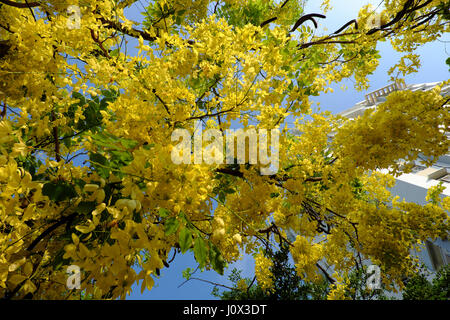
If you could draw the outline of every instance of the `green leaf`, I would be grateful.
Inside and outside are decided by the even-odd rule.
[[[279,193],[271,193],[270,196],[271,198],[275,198],[279,196]]]
[[[72,95],[72,97],[75,99],[79,99],[80,101],[76,104],[79,105],[84,105],[86,103],[86,99],[85,98],[81,93],[77,92],[73,92]]]
[[[110,161],[106,161],[106,158],[102,159],[98,158],[104,162],[98,162],[102,165],[106,165],[107,162],[109,167],[113,169],[117,169],[116,173],[120,176],[121,175],[120,168],[129,164],[133,159],[132,153],[126,150],[136,147],[139,143],[135,141],[130,139],[124,139],[116,137],[113,135],[103,132],[99,132],[95,134],[91,134],[92,139],[99,148],[98,155],[100,153],[109,155],[108,160]],[[108,172],[105,174],[109,174],[109,170]],[[110,168],[105,168],[108,170]]]
[[[96,101],[92,100],[89,100],[88,105],[83,111],[83,114],[85,118],[83,123],[81,122],[79,123],[84,125],[84,127],[85,128],[81,127],[77,129],[92,128],[99,125],[101,122],[103,118],[99,111],[99,105],[94,102]]]
[[[98,146],[112,149],[116,150],[120,150],[122,149],[118,149],[117,142],[117,138],[114,137],[108,134],[103,132],[98,132],[100,133],[92,134],[91,137],[96,144]]]
[[[170,211],[164,208],[160,208],[159,211],[159,216],[163,218],[166,218],[170,213]]]
[[[64,181],[60,181],[62,182],[49,182],[43,185],[42,194],[49,197],[52,200],[57,202],[62,201],[73,198],[77,196],[77,194],[73,186]]]
[[[288,201],[283,201],[282,203],[282,207],[285,208],[289,208],[287,209],[291,208],[291,203]]]
[[[127,165],[133,160],[133,155],[132,157],[131,153],[122,151],[111,151],[109,152],[111,155],[111,162],[112,162],[120,166]]]
[[[133,211],[132,219],[134,222],[141,223],[142,221],[142,217],[140,212],[136,212],[138,211],[136,210]]]
[[[236,190],[229,188],[225,189],[224,192],[228,194],[232,194],[236,192]]]
[[[165,223],[165,229],[164,229],[166,237],[167,236],[173,234],[177,231],[179,226],[179,222],[177,218],[173,217],[170,217]]]
[[[62,266],[67,265],[70,261],[69,259],[65,259],[63,258],[65,251],[66,250],[62,249],[56,254],[52,262],[53,267],[55,271],[58,270],[60,270]]]
[[[76,209],[78,213],[83,214],[89,214],[95,209],[97,205],[96,202],[90,201],[91,202],[83,201],[78,204],[77,209]]]
[[[62,141],[63,141],[63,142],[66,147],[66,148],[70,148],[74,143],[75,142],[71,139],[70,139],[64,137]]]
[[[146,150],[150,150],[151,148],[155,146],[156,145],[152,143],[150,144],[144,144],[143,148]]]
[[[223,191],[220,191],[218,195],[219,197],[219,201],[223,203],[224,202],[225,202],[226,195],[225,194]]]
[[[135,148],[138,144],[138,142],[134,140],[122,138],[121,137],[120,142],[126,149],[130,149]]]
[[[110,56],[113,56],[114,57],[119,55],[120,50],[117,48],[115,49],[110,52]]]
[[[191,231],[187,228],[185,227],[180,231],[179,238],[179,242],[181,251],[183,254],[190,248],[192,244],[192,240],[193,240]]]
[[[195,240],[193,249],[195,258],[198,263],[199,263],[200,268],[202,268],[206,265],[207,261],[207,256],[208,250],[206,246],[205,242],[202,238],[198,237]]]
[[[110,170],[111,169],[107,168],[108,164],[108,160],[102,155],[98,153],[90,153],[88,158],[92,161],[92,165],[100,176],[103,178],[108,178],[109,176]]]
[[[186,269],[182,271],[182,275],[184,279],[189,280],[191,276],[194,271],[194,270],[190,268],[186,268]]]
[[[210,256],[210,261],[212,266],[215,271],[222,275],[224,274],[225,262],[219,250],[215,245],[211,243]]]

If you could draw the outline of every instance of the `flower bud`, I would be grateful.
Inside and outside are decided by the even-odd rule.
[[[240,234],[236,234],[233,236],[233,240],[238,243],[240,244],[242,242],[242,238]]]
[[[96,184],[85,184],[84,188],[82,189],[86,192],[93,192],[95,191],[100,187]]]

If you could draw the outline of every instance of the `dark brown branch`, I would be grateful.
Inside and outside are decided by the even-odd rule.
[[[111,286],[108,292],[101,296],[101,299],[111,299],[113,295],[113,291],[117,288],[117,285],[112,285],[114,286]]]
[[[325,276],[328,281],[332,284],[334,284],[336,282],[325,270],[319,263],[316,263],[316,265],[322,272]]]
[[[38,2],[34,2],[28,3],[26,0],[26,3],[20,3],[7,0],[0,0],[0,3],[18,8],[25,8],[36,7],[40,5],[40,3]]]
[[[416,11],[424,7],[433,1],[434,0],[427,0],[427,1],[420,5],[416,6],[411,9],[406,12],[408,13],[412,13],[410,12]]]
[[[414,0],[408,0],[404,5],[403,9],[397,13],[395,17],[389,22],[383,25],[378,28],[374,28],[368,31],[366,35],[370,35],[376,33],[376,32],[387,28],[393,25],[401,20],[407,13],[412,12],[407,10],[414,4]]]
[[[219,114],[218,113],[217,117],[219,128],[223,135],[224,132],[223,131],[221,119]]]
[[[7,40],[0,40],[0,59],[1,59],[5,56],[6,56],[8,52],[11,47],[11,46]]]
[[[112,58],[111,57],[106,49],[104,48],[103,43],[106,39],[104,41],[100,41],[97,33],[96,35],[93,29],[90,29],[90,32],[91,36],[95,43],[97,43],[100,48],[102,51],[104,56],[108,58]]]
[[[111,21],[102,17],[98,19],[104,24],[106,28],[111,28],[115,30],[119,31],[130,36],[135,37],[141,36],[144,40],[150,41],[154,41],[158,38],[150,36],[149,33],[148,33],[144,31],[126,27],[121,23],[117,21]]]
[[[253,285],[256,279],[256,276],[254,276],[251,282],[247,288],[247,295],[249,295],[249,291],[250,289]],[[289,0],[285,1],[287,2]]]
[[[313,45],[324,44],[352,44],[356,42],[354,41],[346,41],[342,40],[328,41],[324,41],[324,39],[321,40],[312,42],[311,42],[300,45],[300,49],[302,49],[307,48]]]
[[[147,31],[140,30],[132,28],[129,28],[125,26],[121,23],[117,21],[111,21],[103,17],[99,18],[100,22],[104,25],[104,27],[116,30],[125,34],[132,37],[137,38],[140,36],[145,40],[152,42],[156,41],[158,38],[158,36],[155,37],[150,35]],[[195,43],[193,40],[187,40],[187,43],[191,45]]]
[[[171,261],[172,263],[175,258],[176,254],[176,250],[175,249],[172,257],[167,263],[171,264],[169,263],[171,263]]]
[[[344,232],[347,236],[349,239],[350,243],[357,253],[357,257],[358,259],[355,258],[356,266],[359,271],[361,265],[362,268],[362,258],[360,250],[361,248],[361,243],[360,243],[357,231],[357,229],[355,229],[356,235],[355,233],[356,239],[356,244],[354,240],[348,232],[344,230]],[[358,244],[358,248],[357,246]],[[359,264],[358,262],[359,260]]]
[[[348,22],[339,29],[332,34],[337,34],[341,32],[346,29],[349,25],[354,24],[357,31],[358,29],[358,25],[356,19],[354,19]]]
[[[215,113],[208,113],[203,115],[197,116],[193,116],[185,119],[185,121],[194,120],[202,120],[204,118],[209,117],[213,117],[218,116],[225,113],[230,112],[235,108],[230,108],[230,109],[219,111]]]
[[[33,11],[32,7],[30,7],[30,5],[27,0],[25,0],[26,3],[28,8],[29,8],[30,11],[33,17],[35,22],[37,21]]]
[[[403,16],[412,11],[408,11],[409,8],[414,4],[414,0],[408,0],[404,5],[403,9],[399,12],[398,12],[394,18],[394,19],[380,27],[383,29],[389,27],[394,24],[401,20]]]
[[[385,24],[379,27],[371,29],[365,34],[371,35],[379,31],[390,31],[383,35],[384,39],[395,31],[387,28],[402,20],[406,16],[413,12],[418,10],[424,7],[432,2],[432,0],[428,0],[421,4],[414,7],[414,0],[407,0],[402,9],[395,16],[392,20]],[[326,41],[336,37],[340,37],[345,35],[356,34],[354,33],[348,33],[340,35],[340,33],[352,23],[354,23],[357,28],[357,21],[352,20],[338,30],[334,33],[327,37],[318,40],[303,44],[297,46],[301,49],[307,48],[313,45],[328,44],[345,44],[356,43],[353,41]],[[300,23],[300,24],[308,20],[307,15],[299,19],[294,27],[298,27],[297,24]],[[432,19],[426,16],[421,17],[423,18],[427,17],[426,20],[421,22],[412,28],[416,28],[421,25]],[[440,11],[435,12],[431,12],[432,17]]]
[[[5,115],[6,117],[7,107],[5,102],[3,105],[3,109],[1,113],[0,114],[1,118],[4,119]]]
[[[44,231],[28,246],[27,251],[32,251],[37,244],[44,238],[60,226],[74,219],[77,214],[76,212],[64,217],[63,217],[58,221],[56,223],[52,225]]]
[[[303,208],[306,212],[308,215],[308,219],[311,221],[315,221],[317,222],[317,226],[316,230],[319,232],[323,232],[327,234],[331,234],[331,229],[332,225],[326,222],[325,223],[323,219],[328,220],[326,217],[322,218],[319,213],[317,213],[313,207],[311,205],[304,201],[302,201],[301,204]]]
[[[216,76],[214,82],[210,85],[208,89],[204,91],[202,95],[198,98],[196,100],[196,104],[198,104],[211,89],[216,86],[221,79],[220,77]]]
[[[166,111],[169,115],[171,115],[170,111],[166,103],[160,98],[158,94],[157,94],[155,89],[152,89],[152,91],[156,97],[163,105]]]
[[[234,170],[227,168],[220,168],[216,169],[217,174],[218,173],[221,173],[230,175],[238,177],[243,178],[244,175],[243,172],[242,172],[238,170]]]
[[[278,19],[276,18],[278,17],[274,17],[272,18],[271,18],[261,23],[260,26],[261,28],[270,23]]]
[[[216,14],[217,8],[220,1],[218,1],[220,0],[216,1],[214,8],[213,13]]]
[[[419,22],[410,28],[411,30],[416,28],[428,22],[434,18],[439,11],[440,10],[436,10],[421,18],[426,18],[420,22]]]
[[[321,18],[326,18],[326,16],[325,15],[312,13],[313,14],[308,14],[303,16],[297,20],[290,32],[292,33],[293,32],[302,24],[308,20],[311,20],[314,24],[316,29],[318,27],[317,23],[314,18],[314,17]]]
[[[4,26],[1,24],[0,23],[0,27],[9,32],[10,33],[15,33],[9,29],[9,27]]]
[[[235,176],[241,178],[245,175],[241,171],[228,168],[219,168],[215,170],[217,173],[221,173],[230,175]],[[269,175],[268,177],[273,180],[275,180],[279,182],[287,181],[290,177],[286,175],[281,176],[274,174],[276,175]],[[303,180],[306,182],[318,182],[322,181],[322,177],[310,177]]]
[[[11,300],[23,286],[28,279],[25,279],[17,285],[12,291],[7,291],[5,295],[2,299],[7,300]]]
[[[282,8],[289,2],[289,1],[290,0],[285,0],[281,6],[279,7]]]
[[[334,163],[338,158],[338,157],[334,158],[333,160],[328,163],[328,165],[330,165]]]
[[[277,235],[278,235],[280,244],[281,245],[283,240],[284,241],[290,246],[293,246],[293,244],[287,239],[282,235],[278,228],[276,224],[272,222],[272,224],[268,227],[266,229],[258,230],[258,233],[263,233],[267,234],[267,238],[269,238],[271,232]]]

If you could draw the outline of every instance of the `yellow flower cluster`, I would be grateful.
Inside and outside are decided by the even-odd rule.
[[[255,275],[259,285],[263,290],[268,290],[273,289],[273,283],[272,274],[270,269],[273,265],[273,261],[269,258],[264,256],[264,255],[260,253],[255,256],[254,261],[255,259]]]
[[[358,90],[368,87],[368,77],[378,66],[379,53],[375,50],[379,41],[388,40],[405,55],[391,71],[393,76],[414,73],[421,63],[413,49],[449,30],[435,10],[440,1],[432,1],[417,10],[417,15],[434,18],[426,24],[415,27],[415,19],[402,19],[385,30],[367,35],[371,9],[365,6],[359,14],[360,29],[352,26],[331,38],[318,36],[310,25],[302,24],[293,32],[289,32],[303,14],[302,1],[276,2],[230,0],[213,14],[215,1],[153,0],[146,9],[147,21],[142,25],[125,17],[130,1],[54,1],[33,2],[32,10],[15,1],[0,5],[0,298],[73,299],[77,293],[66,287],[68,265],[80,266],[82,292],[97,299],[125,298],[134,284],[141,283],[141,290],[151,289],[162,268],[167,267],[171,252],[192,250],[201,267],[222,272],[226,265],[239,259],[243,253],[255,255],[255,272],[259,284],[268,290],[273,286],[270,259],[257,252],[276,241],[288,241],[288,231],[297,235],[291,250],[299,275],[310,281],[319,278],[318,266],[325,263],[344,274],[362,259],[379,263],[389,275],[385,280],[393,285],[417,269],[409,251],[420,241],[448,234],[449,197],[441,199],[442,187],[431,188],[425,206],[400,201],[388,192],[394,176],[369,173],[383,167],[395,175],[404,171],[398,160],[413,160],[420,153],[435,158],[447,152],[450,144],[443,131],[450,126],[450,116],[441,95],[442,84],[428,92],[399,91],[392,94],[377,108],[350,122],[326,113],[312,113],[310,97],[329,92],[332,84],[354,76]],[[170,157],[176,142],[170,139],[174,130],[183,128],[191,132],[198,119],[209,129],[225,130],[238,125],[249,129],[280,129],[279,171],[264,177],[256,164],[212,165],[202,164],[175,164]],[[386,0],[381,22],[389,20],[411,0]],[[67,6],[73,4],[79,5],[81,18],[78,28],[68,27]],[[302,135],[291,135],[288,116],[295,116],[294,126]],[[336,285],[329,297],[342,297],[344,288]],[[130,36],[136,40],[137,52],[125,48]],[[267,25],[260,26],[264,20],[276,17]],[[336,132],[335,138],[330,145],[329,134]],[[329,7],[329,1],[323,1],[324,10]]]
[[[292,254],[298,274],[305,278],[312,280],[317,280],[318,278],[316,264],[322,257],[322,246],[316,243],[314,244],[311,239],[308,239],[298,234],[291,250]]]

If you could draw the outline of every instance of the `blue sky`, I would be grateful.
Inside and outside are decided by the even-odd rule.
[[[139,285],[133,286],[133,293],[126,299],[170,299],[174,300],[185,299],[213,299],[211,292],[213,286],[196,280],[192,280],[179,287],[184,282],[182,271],[188,267],[195,269],[197,265],[192,254],[188,252],[183,255],[178,255],[168,268],[161,270],[161,277],[155,280],[155,287],[150,291],[146,290],[141,294]],[[438,41],[425,45],[416,51],[422,56],[422,65],[418,73],[406,77],[406,84],[442,81],[449,79],[449,68],[444,61],[449,57],[450,49],[450,37],[447,35]],[[337,113],[351,107],[356,103],[365,99],[366,92],[359,92],[353,89],[354,82],[347,80],[333,86],[335,92],[316,97],[312,101],[319,102],[321,110],[329,110],[333,113]],[[336,30],[346,22],[357,17],[358,10],[365,4],[371,3],[377,6],[381,0],[332,0],[331,4],[336,7],[327,14],[327,18],[320,21],[331,31]],[[396,63],[401,55],[393,50],[388,43],[381,43],[378,48],[382,57],[377,71],[369,77],[370,81],[370,91],[386,86],[389,82],[388,69]],[[227,276],[234,267],[243,270],[243,276],[250,276],[253,271],[254,264],[251,258],[245,257],[245,259],[230,266],[223,277],[213,272],[197,272],[196,277],[226,285],[230,285]],[[127,11],[127,17],[136,21],[141,21],[143,16],[138,13],[144,9],[138,1]],[[310,0],[306,7],[306,13],[322,13],[319,8],[321,1],[317,0]],[[344,92],[340,89],[342,85],[346,85],[349,89]],[[147,1],[142,1],[142,5],[146,5]]]

